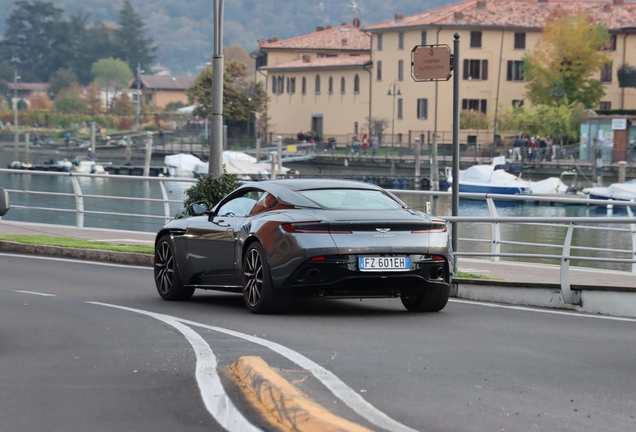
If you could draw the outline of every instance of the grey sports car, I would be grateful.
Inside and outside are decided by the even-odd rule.
[[[408,311],[438,311],[444,308],[449,298],[452,269],[447,225],[443,220],[409,208],[394,195],[375,185],[355,181],[312,179],[289,179],[246,183],[224,198],[210,211],[205,204],[193,204],[192,209],[197,216],[170,222],[158,232],[155,243],[154,274],[158,293],[165,300],[188,300],[197,288],[242,293],[247,307],[252,313],[271,313],[285,311],[292,298],[399,298]]]

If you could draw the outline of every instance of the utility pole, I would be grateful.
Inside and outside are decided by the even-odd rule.
[[[213,74],[212,85],[212,116],[210,146],[209,161],[209,175],[219,178],[223,172],[222,154],[223,148],[223,79],[224,73],[223,50],[223,0],[214,0],[213,4],[214,8],[214,49],[212,61]]]
[[[140,124],[141,104],[141,99],[140,80],[140,76],[141,72],[140,63],[138,63],[137,70],[137,96],[136,117],[136,132],[140,132]]]
[[[18,105],[17,88],[17,84],[20,77],[17,73],[17,70],[14,70],[14,97],[13,101],[14,115],[14,160],[18,161],[19,157],[19,143],[18,122]]]

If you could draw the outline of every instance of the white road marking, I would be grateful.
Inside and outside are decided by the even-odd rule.
[[[134,269],[150,270],[153,271],[153,267],[147,266],[137,266],[121,264],[94,261],[84,260],[78,260],[65,258],[49,257],[44,256],[24,255],[20,254],[0,253],[0,256],[6,256],[11,257],[31,259],[46,260],[62,262],[67,262],[83,264],[125,268]]]
[[[636,318],[629,318],[600,315],[585,314],[581,313],[566,311],[532,308],[527,307],[506,305],[458,299],[449,299],[450,302],[477,305],[487,307],[500,308],[524,311],[539,313],[543,313],[578,317],[599,319],[629,322],[636,322]]]
[[[225,392],[216,369],[217,365],[216,357],[210,347],[201,336],[189,327],[181,323],[176,317],[120,306],[98,302],[88,302],[86,303],[125,310],[149,316],[161,321],[175,328],[183,334],[194,349],[197,359],[195,376],[206,408],[219,424],[228,431],[251,431],[255,432],[260,430],[250,423],[233,404]]]
[[[93,304],[122,309],[154,317],[172,325],[173,321],[214,331],[236,337],[266,347],[288,359],[304,369],[310,372],[337,397],[358,414],[377,426],[389,431],[410,432],[416,432],[416,430],[400,423],[383,413],[361,397],[358,393],[349,387],[334,374],[301,354],[275,342],[220,327],[212,326],[167,315],[159,314],[131,308],[98,302],[87,302]]]
[[[54,297],[57,295],[52,294],[44,293],[29,291],[19,290],[15,290],[15,292],[20,293],[22,293],[36,295],[48,297]]]

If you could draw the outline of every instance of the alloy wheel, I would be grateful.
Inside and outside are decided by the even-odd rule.
[[[169,293],[172,288],[174,275],[174,255],[171,246],[165,241],[158,246],[155,255],[155,272],[156,284],[161,293],[165,294]]]
[[[244,279],[246,300],[251,307],[258,305],[261,298],[263,283],[263,263],[259,253],[256,249],[252,249],[247,253],[244,271]]]

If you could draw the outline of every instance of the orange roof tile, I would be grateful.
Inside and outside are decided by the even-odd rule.
[[[485,26],[490,27],[512,27],[541,29],[550,17],[562,13],[577,15],[583,12],[588,13],[595,21],[604,24],[610,31],[628,27],[636,27],[636,3],[631,1],[611,0],[471,0],[412,15],[368,26],[363,31],[375,32],[389,29],[428,26],[465,27]]]
[[[307,62],[299,59],[275,65],[261,68],[263,70],[267,70],[271,71],[284,69],[285,70],[290,70],[324,68],[349,68],[362,67],[365,65],[370,64],[371,60],[370,55],[357,55],[355,56],[340,56],[332,57],[314,58]]]
[[[356,27],[347,25],[319,31],[309,34],[278,41],[261,43],[259,47],[263,50],[276,49],[298,49],[339,50],[343,51],[352,50],[356,51],[365,50],[370,50],[370,36]]]

